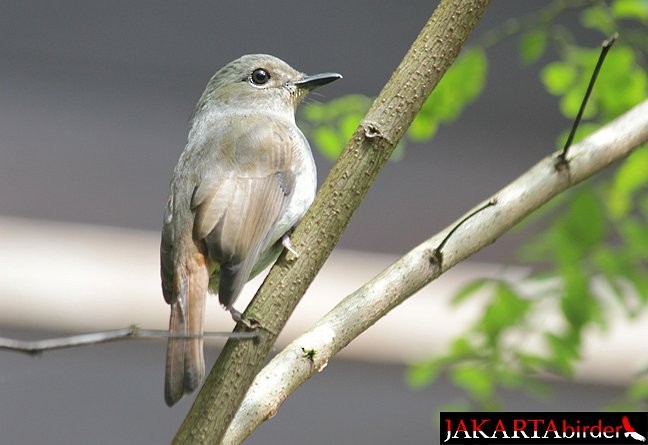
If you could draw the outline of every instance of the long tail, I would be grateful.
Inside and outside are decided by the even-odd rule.
[[[165,381],[165,400],[168,406],[174,405],[182,396],[195,390],[202,382],[205,372],[202,338],[192,339],[179,339],[169,338],[167,346],[167,355]],[[176,302],[171,305],[169,332],[176,335],[202,335],[206,297],[208,282],[208,273],[204,263],[195,267],[188,267],[185,284],[186,293],[182,292]]]

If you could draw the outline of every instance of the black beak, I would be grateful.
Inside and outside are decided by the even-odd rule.
[[[293,83],[296,87],[305,89],[312,90],[316,88],[330,83],[343,77],[337,73],[323,73],[307,76]]]

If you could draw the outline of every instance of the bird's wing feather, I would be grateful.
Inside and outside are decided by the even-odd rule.
[[[162,230],[160,248],[161,276],[163,295],[165,300],[169,305],[176,302],[180,291],[175,279],[176,275],[176,262],[175,253],[178,249],[174,247],[175,241],[175,230],[173,218],[174,194],[172,189],[166,205]]]
[[[294,185],[294,174],[291,169],[294,144],[298,143],[297,135],[284,124],[268,121],[245,126],[247,131],[228,132],[228,139],[220,142],[233,161],[226,176],[204,178],[194,193],[191,206],[194,211],[193,239],[204,240],[209,257],[221,264],[221,278],[219,293],[221,302],[226,305],[233,303],[260,256],[278,234],[272,233],[272,228],[292,193]]]

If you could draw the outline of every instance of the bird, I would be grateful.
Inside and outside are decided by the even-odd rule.
[[[242,321],[242,314],[232,307],[246,282],[276,260],[284,247],[297,254],[291,246],[288,234],[301,219],[314,199],[317,184],[316,169],[309,143],[295,123],[295,111],[302,99],[312,90],[341,78],[340,74],[328,72],[309,76],[294,69],[281,59],[265,54],[249,54],[228,63],[212,76],[197,104],[191,120],[187,142],[173,171],[168,198],[164,212],[160,249],[161,282],[164,299],[171,306],[165,375],[165,401],[170,407],[201,384],[205,373],[202,338],[206,297],[208,293],[218,294],[219,300],[235,321]]]

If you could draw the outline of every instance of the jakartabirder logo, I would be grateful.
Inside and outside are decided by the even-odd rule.
[[[638,444],[646,441],[648,425],[648,413],[548,413],[544,412],[504,413],[469,412],[459,413],[445,413],[441,413],[440,438],[442,444],[500,444],[507,443],[582,444]]]

